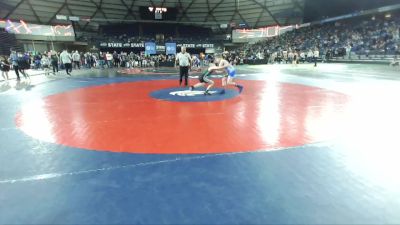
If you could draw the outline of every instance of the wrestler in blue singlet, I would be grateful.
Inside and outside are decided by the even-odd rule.
[[[227,66],[229,67],[226,67],[227,76],[232,77],[232,78],[235,77],[236,73],[236,69],[231,65]]]

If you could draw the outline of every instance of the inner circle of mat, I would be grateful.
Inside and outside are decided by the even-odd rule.
[[[157,99],[169,101],[186,102],[202,102],[221,101],[236,97],[240,94],[236,89],[226,89],[224,93],[225,94],[221,94],[223,90],[222,88],[213,88],[209,90],[211,95],[204,95],[205,87],[197,88],[191,91],[186,87],[179,88],[168,88],[154,91],[150,93],[150,96]]]

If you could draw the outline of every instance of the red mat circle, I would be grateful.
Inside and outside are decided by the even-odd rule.
[[[148,95],[153,91],[177,85],[175,80],[155,80],[103,85],[83,88],[49,96],[41,100],[25,105],[16,117],[16,125],[30,136],[38,139],[71,147],[101,151],[159,154],[175,154],[239,152],[282,148],[303,145],[331,138],[340,116],[340,110],[346,103],[347,97],[340,93],[303,85],[262,81],[240,81],[245,87],[244,92],[236,98],[215,102],[172,102],[153,99]]]

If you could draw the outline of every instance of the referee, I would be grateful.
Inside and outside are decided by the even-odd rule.
[[[188,86],[188,78],[189,68],[191,64],[191,58],[190,54],[186,52],[186,47],[181,46],[181,52],[177,54],[175,62],[175,65],[176,67],[179,62],[180,74],[180,87],[182,83],[183,75],[185,78],[185,86]]]

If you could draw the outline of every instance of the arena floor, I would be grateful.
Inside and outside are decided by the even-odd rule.
[[[224,95],[203,96],[200,91],[192,94],[178,86],[177,77],[172,69],[146,70],[90,70],[74,71],[71,78],[62,75],[58,77],[32,76],[30,81],[0,83],[0,224],[198,224],[400,224],[400,145],[398,141],[400,122],[400,69],[381,65],[335,64],[320,64],[316,69],[311,65],[270,65],[238,67],[238,82],[246,87],[240,95],[234,87]],[[195,73],[190,83],[196,83]],[[218,91],[220,80],[216,78]]]

